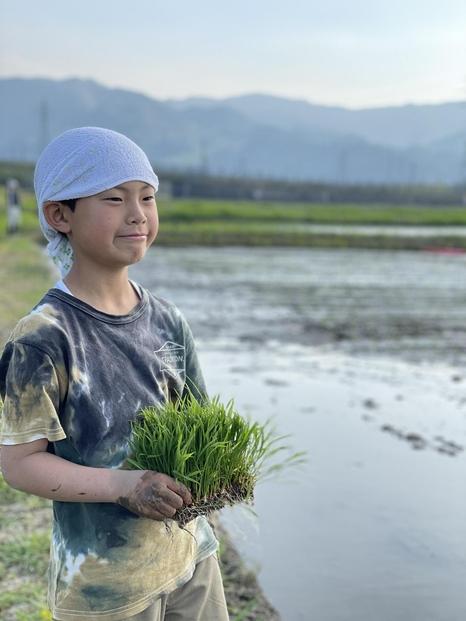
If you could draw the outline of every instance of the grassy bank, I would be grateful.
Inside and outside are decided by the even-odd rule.
[[[448,234],[424,237],[373,234],[368,235],[342,231],[332,232],[308,230],[311,224],[328,225],[432,226],[466,226],[466,210],[464,206],[453,207],[368,205],[305,203],[287,204],[246,201],[191,200],[177,200],[159,199],[158,204],[161,225],[157,244],[174,246],[191,245],[286,246],[325,248],[360,248],[393,250],[453,247],[466,248],[466,237]],[[34,199],[32,193],[23,193],[23,231],[40,239]],[[4,205],[5,198],[4,191],[0,187],[0,234],[5,230],[6,220]]]
[[[2,346],[9,332],[20,316],[27,312],[41,297],[51,283],[51,274],[42,250],[28,235],[17,235],[7,238],[0,236],[0,284],[2,293],[0,297],[0,346]]]
[[[173,200],[158,200],[161,218],[168,223],[230,222],[257,223],[353,224],[394,225],[431,225],[448,226],[466,224],[466,206],[448,207],[374,204],[362,205],[347,203],[285,203],[250,201],[233,201],[181,199]]]
[[[0,620],[5,621],[48,621],[52,618],[46,604],[46,570],[48,561],[51,513],[51,502],[9,488],[0,476]],[[0,285],[2,292],[0,299],[0,350],[16,321],[38,302],[51,283],[52,275],[41,248],[35,243],[33,236],[24,234],[7,238],[0,234]],[[220,556],[227,600],[232,621],[272,621],[277,618],[273,610],[265,599],[258,586],[255,576],[245,569],[226,532],[217,524],[221,545]]]
[[[402,206],[341,204],[287,204],[248,202],[178,200],[159,202],[161,226],[157,243],[163,245],[181,246],[186,245],[203,245],[220,246],[224,245],[277,246],[320,248],[359,248],[397,250],[451,247],[466,248],[466,238],[459,235],[440,235],[425,237],[374,234],[370,235],[347,232],[317,232],[308,229],[311,224],[328,225],[432,226],[466,226],[466,209],[460,206],[452,208]]]
[[[45,602],[45,576],[48,560],[49,538],[51,507],[49,501],[16,491],[8,487],[0,476],[0,618],[4,621],[45,621],[51,618]],[[40,298],[51,283],[51,275],[41,248],[28,236],[22,235],[9,238],[0,237],[0,285],[2,293],[0,297],[0,347],[2,347],[11,329],[19,318],[26,313]]]
[[[294,230],[274,224],[256,224],[246,226],[242,223],[232,223],[212,222],[175,225],[171,223],[163,222],[156,243],[160,245],[175,246],[202,245],[209,246],[301,247],[306,248],[321,248],[338,249],[351,248],[389,250],[420,250],[445,247],[466,248],[466,236],[444,235],[411,237],[395,235],[340,233],[314,232],[296,229]]]

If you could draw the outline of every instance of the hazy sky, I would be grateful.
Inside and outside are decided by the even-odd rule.
[[[107,85],[136,90],[161,99],[194,96],[223,97],[248,93],[267,93],[320,103],[359,107],[412,103],[466,100],[466,0],[271,0],[187,1],[129,0],[0,0],[0,76],[75,77],[92,78]]]

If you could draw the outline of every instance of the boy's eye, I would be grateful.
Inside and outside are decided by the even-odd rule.
[[[155,196],[153,195],[149,195],[151,196],[144,197],[144,201],[148,201],[155,200]]]
[[[105,200],[116,201],[120,201],[123,200],[119,197],[105,197],[104,201]]]

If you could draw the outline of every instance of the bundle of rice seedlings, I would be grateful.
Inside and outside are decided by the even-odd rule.
[[[179,509],[173,518],[181,527],[199,515],[206,515],[227,505],[253,502],[255,484],[291,464],[303,463],[304,452],[297,452],[288,456],[279,463],[272,463],[271,459],[290,448],[280,442],[288,436],[276,436],[268,420],[264,425],[244,419],[235,409],[233,399],[224,406],[217,397],[199,402],[191,392],[183,397],[158,407],[150,407],[143,409],[132,427],[131,457],[127,462],[130,467],[164,473],[184,484],[191,492],[193,504]]]

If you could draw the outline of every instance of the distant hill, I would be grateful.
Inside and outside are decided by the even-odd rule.
[[[201,171],[212,174],[345,183],[411,184],[416,183],[458,184],[466,182],[466,102],[356,110],[316,105],[303,101],[254,94],[217,100],[206,98],[190,98],[183,100],[157,100],[132,91],[109,88],[90,80],[73,79],[61,80],[10,78],[0,80],[0,160],[33,161],[47,141],[68,128],[85,125],[105,126],[127,134],[145,149],[156,169]]]
[[[354,135],[371,143],[403,148],[427,144],[450,135],[466,132],[466,102],[435,105],[411,105],[355,110],[346,109],[341,107],[329,107],[314,105],[307,102],[260,95],[246,95],[225,100],[228,105],[237,111],[254,120],[282,127],[283,129],[304,128]]]

